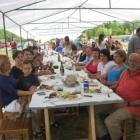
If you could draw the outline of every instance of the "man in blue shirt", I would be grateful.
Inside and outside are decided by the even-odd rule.
[[[91,48],[87,48],[86,51],[86,59],[82,62],[76,64],[76,65],[81,66],[86,66],[92,59],[93,61],[92,52]]]

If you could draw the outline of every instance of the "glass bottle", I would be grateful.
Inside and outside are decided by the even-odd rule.
[[[62,61],[61,60],[59,52],[58,53],[58,62]]]
[[[60,71],[60,72],[63,76],[64,74],[64,66],[61,60]]]

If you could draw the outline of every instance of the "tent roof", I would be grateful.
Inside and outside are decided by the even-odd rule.
[[[140,20],[139,8],[140,2],[139,0],[128,1],[128,0],[91,0],[29,0],[0,0],[0,6],[1,12],[5,14],[8,17],[5,17],[6,29],[14,33],[19,35],[20,33],[19,25],[24,29],[39,39],[44,39],[42,38],[48,39],[54,37],[65,37],[63,36],[68,35],[73,38],[77,37],[82,32],[87,29],[92,28],[106,21],[111,21],[116,20],[122,22],[127,21]],[[1,13],[0,16],[0,28],[3,28],[3,21]],[[22,37],[27,36],[27,32],[22,29]],[[17,24],[9,20],[11,19],[17,23]]]

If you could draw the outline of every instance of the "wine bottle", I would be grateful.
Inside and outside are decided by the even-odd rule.
[[[64,67],[62,61],[61,62],[60,68],[60,72],[63,76],[64,74]]]
[[[60,54],[58,52],[58,62],[62,61],[60,59]]]

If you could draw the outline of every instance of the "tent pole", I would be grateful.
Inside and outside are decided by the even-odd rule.
[[[81,10],[79,6],[79,19],[81,23]]]
[[[21,8],[23,8],[36,4],[46,1],[47,0],[43,0],[38,2],[33,3],[20,7],[17,8],[6,12],[4,13],[7,13],[17,10]]]
[[[2,13],[3,17],[3,22],[4,34],[5,41],[6,53],[7,57],[8,56],[7,43],[6,36],[6,32],[5,21],[5,17],[4,13]]]
[[[69,16],[68,18],[68,29],[69,27]]]
[[[134,34],[134,23],[132,23],[133,27],[133,36]]]
[[[22,36],[21,25],[20,27],[20,31],[21,43],[22,50],[23,50],[22,41]]]
[[[28,31],[27,33],[27,40],[28,38]]]
[[[109,0],[109,7],[111,10],[111,0]]]

